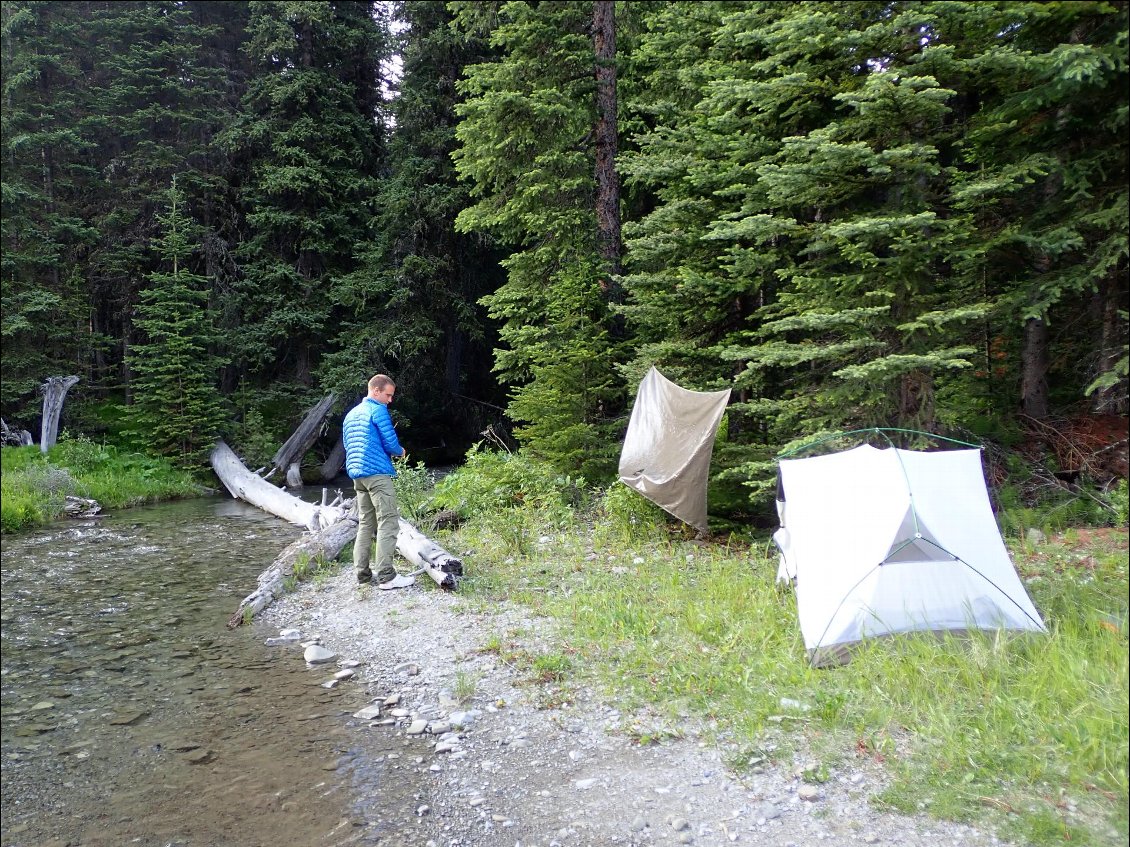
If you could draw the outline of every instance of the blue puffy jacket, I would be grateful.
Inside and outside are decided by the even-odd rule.
[[[366,396],[357,407],[353,407],[344,417],[342,435],[346,453],[346,470],[349,477],[353,479],[379,474],[397,476],[390,457],[403,455],[403,450],[399,442],[386,406]]]

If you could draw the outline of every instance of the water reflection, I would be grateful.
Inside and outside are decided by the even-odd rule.
[[[293,649],[262,646],[272,631],[258,625],[229,632],[224,624],[260,573],[301,530],[245,504],[219,497],[129,510],[91,522],[62,524],[0,541],[2,576],[0,707],[3,845],[151,845],[268,845],[363,843],[366,821],[356,819],[351,793],[374,791],[381,777],[381,737],[360,738],[348,719],[365,693],[355,687],[321,688],[326,674],[308,670]]]

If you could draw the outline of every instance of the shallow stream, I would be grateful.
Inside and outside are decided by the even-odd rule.
[[[350,716],[365,701],[357,686],[321,687],[337,667],[307,668],[298,648],[266,647],[264,641],[278,632],[257,624],[229,631],[225,624],[258,575],[301,530],[253,507],[220,496],[122,511],[99,519],[67,522],[0,540],[2,557],[0,771],[2,778],[2,842],[5,847],[171,847],[276,847],[388,843],[383,806],[410,804],[412,787],[399,780],[382,787],[387,737],[359,730]]]

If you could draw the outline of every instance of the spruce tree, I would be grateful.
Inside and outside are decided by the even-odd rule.
[[[525,447],[562,467],[597,477],[611,474],[622,427],[623,381],[614,368],[621,355],[609,332],[612,321],[606,294],[610,269],[601,255],[596,214],[594,127],[596,123],[595,60],[592,36],[592,2],[512,3],[486,9],[475,4],[453,3],[461,26],[470,30],[495,12],[489,39],[501,58],[469,67],[459,89],[466,99],[459,107],[457,166],[477,202],[459,215],[456,226],[465,232],[484,231],[514,251],[504,262],[507,281],[483,300],[499,326],[503,346],[496,351],[495,370],[513,388],[507,414],[519,424],[514,433]]]
[[[237,253],[239,273],[223,296],[226,340],[240,369],[261,384],[276,380],[312,387],[324,338],[334,333],[341,315],[335,312],[335,281],[354,271],[356,246],[363,241],[384,158],[384,120],[379,89],[379,63],[388,51],[387,33],[372,2],[265,2],[252,5],[247,49],[254,67],[239,117],[223,135],[238,170],[244,241]]]
[[[396,15],[403,28],[400,52],[403,70],[390,106],[394,120],[390,141],[388,175],[380,182],[366,241],[358,245],[359,268],[336,283],[333,293],[343,316],[335,342],[336,350],[325,357],[322,381],[345,397],[356,395],[361,375],[383,372],[395,375],[400,389],[397,411],[402,426],[413,422],[410,439],[417,449],[448,444],[458,456],[498,414],[492,408],[502,401],[489,367],[494,337],[478,299],[500,283],[499,255],[488,238],[455,232],[454,217],[469,204],[467,187],[458,181],[450,155],[455,147],[456,86],[465,65],[483,60],[487,49],[481,39],[460,37],[450,26],[451,15],[441,3],[411,2],[398,5]]]
[[[0,230],[0,276],[3,371],[0,394],[5,419],[32,425],[29,416],[35,414],[37,388],[48,376],[74,373],[88,385],[93,340],[87,331],[89,303],[78,262],[98,237],[96,231],[81,213],[77,199],[88,192],[92,176],[84,161],[90,142],[83,134],[85,74],[90,52],[83,35],[83,17],[77,4],[5,2],[0,9],[2,25],[2,134]]]
[[[129,365],[134,375],[134,402],[128,409],[136,438],[150,448],[189,468],[205,466],[216,436],[223,426],[224,411],[216,385],[219,361],[212,351],[215,335],[208,306],[210,280],[190,270],[200,228],[184,213],[184,196],[175,181],[166,194],[167,211],[156,216],[161,232],[154,245],[159,268],[148,276],[146,286],[140,290],[133,323],[140,336],[130,350]]]

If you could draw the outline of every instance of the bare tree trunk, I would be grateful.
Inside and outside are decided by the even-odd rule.
[[[320,468],[320,478],[324,481],[329,481],[336,477],[343,468],[345,459],[345,451],[344,444],[340,436],[330,454]]]
[[[278,450],[272,460],[272,469],[265,475],[268,479],[278,470],[283,469],[287,474],[287,483],[295,487],[301,486],[301,475],[297,474],[297,482],[292,482],[291,466],[301,462],[302,457],[318,437],[322,421],[332,406],[336,396],[332,393],[327,395],[317,404],[309,410],[296,430]]]
[[[607,273],[613,277],[621,271],[620,186],[615,164],[618,142],[615,4],[609,0],[595,0],[593,7],[593,32],[596,82],[595,175],[597,186],[596,214],[598,230],[598,248]],[[609,278],[604,285],[610,302],[620,302],[623,295],[615,278]]]
[[[1096,378],[1111,373],[1125,354],[1127,321],[1120,315],[1120,305],[1126,301],[1126,291],[1120,289],[1120,280],[1126,279],[1124,274],[1109,274],[1101,285],[1097,295],[1101,312],[1101,328],[1098,346],[1099,356]],[[1130,402],[1125,377],[1119,382],[1096,391],[1092,399],[1092,408],[1095,413],[1125,414]]]
[[[1045,321],[1039,318],[1030,318],[1025,323],[1023,335],[1021,387],[1021,405],[1023,413],[1037,420],[1045,420],[1050,414],[1047,374],[1050,366],[1048,344],[1048,330]]]
[[[79,377],[73,375],[65,377],[49,377],[41,387],[44,395],[41,429],[41,439],[40,448],[42,453],[46,453],[56,442],[58,422],[66,395],[70,388],[79,381]]]

